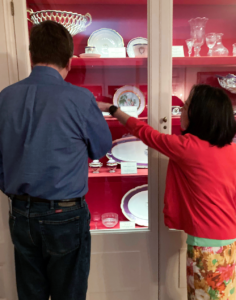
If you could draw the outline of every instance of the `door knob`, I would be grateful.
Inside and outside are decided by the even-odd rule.
[[[164,120],[162,121],[166,123],[167,121],[167,117],[165,117],[161,120]]]

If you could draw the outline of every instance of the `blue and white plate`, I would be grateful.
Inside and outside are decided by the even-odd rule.
[[[93,46],[97,49],[95,51],[103,57],[109,57],[109,53],[108,50],[110,48],[115,48],[124,47],[124,42],[122,37],[119,33],[114,30],[106,28],[101,28],[101,29],[94,31],[90,36],[87,43],[88,46]]]
[[[131,39],[128,44],[127,47],[127,52],[128,56],[132,58],[133,57],[135,57],[134,50],[133,51],[133,46],[136,44],[148,44],[148,42],[147,38],[140,37],[136,37],[138,38]]]
[[[148,185],[142,185],[130,190],[126,193],[122,199],[121,204],[121,206],[122,212],[127,219],[141,226],[148,226]]]

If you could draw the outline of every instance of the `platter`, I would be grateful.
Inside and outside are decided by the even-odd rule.
[[[148,168],[148,147],[139,139],[133,136],[129,137],[118,139],[112,142],[112,146],[111,150],[107,155],[108,158],[113,160],[120,164],[120,163],[125,162],[137,162],[137,168]]]
[[[127,219],[134,222],[138,225],[143,226],[148,226],[148,185],[142,185],[130,190],[126,193],[122,199],[121,204],[122,213],[124,214]]]

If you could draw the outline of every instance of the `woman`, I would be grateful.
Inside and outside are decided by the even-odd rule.
[[[236,145],[231,143],[236,131],[233,109],[231,102],[227,95],[220,89],[204,85],[197,85],[192,88],[189,96],[182,109],[181,120],[182,136],[162,134],[145,123],[129,116],[117,108],[106,103],[97,103],[103,112],[109,112],[115,117],[134,135],[139,138],[147,145],[170,157],[167,175],[164,212],[165,216],[165,223],[168,227],[183,230],[188,234],[187,242],[188,246],[187,256],[188,286],[188,299],[235,299],[236,295],[235,287],[236,283],[235,275],[236,257]]]

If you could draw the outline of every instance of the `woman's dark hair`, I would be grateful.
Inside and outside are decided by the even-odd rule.
[[[30,34],[30,44],[29,48],[31,55],[32,62],[34,65],[40,63],[57,65],[60,68],[65,68],[69,60],[73,55],[73,40],[71,35],[67,29],[62,25],[56,22],[47,20],[41,23],[32,27]]]
[[[208,85],[195,85],[192,89],[189,96],[190,103],[188,108],[188,112],[189,124],[186,130],[181,134],[185,134],[189,133],[196,136],[201,139],[207,141],[212,145],[222,147],[226,145],[231,143],[234,136],[236,132],[236,126],[233,109],[231,101],[228,96],[224,91],[219,88],[212,87]]]

